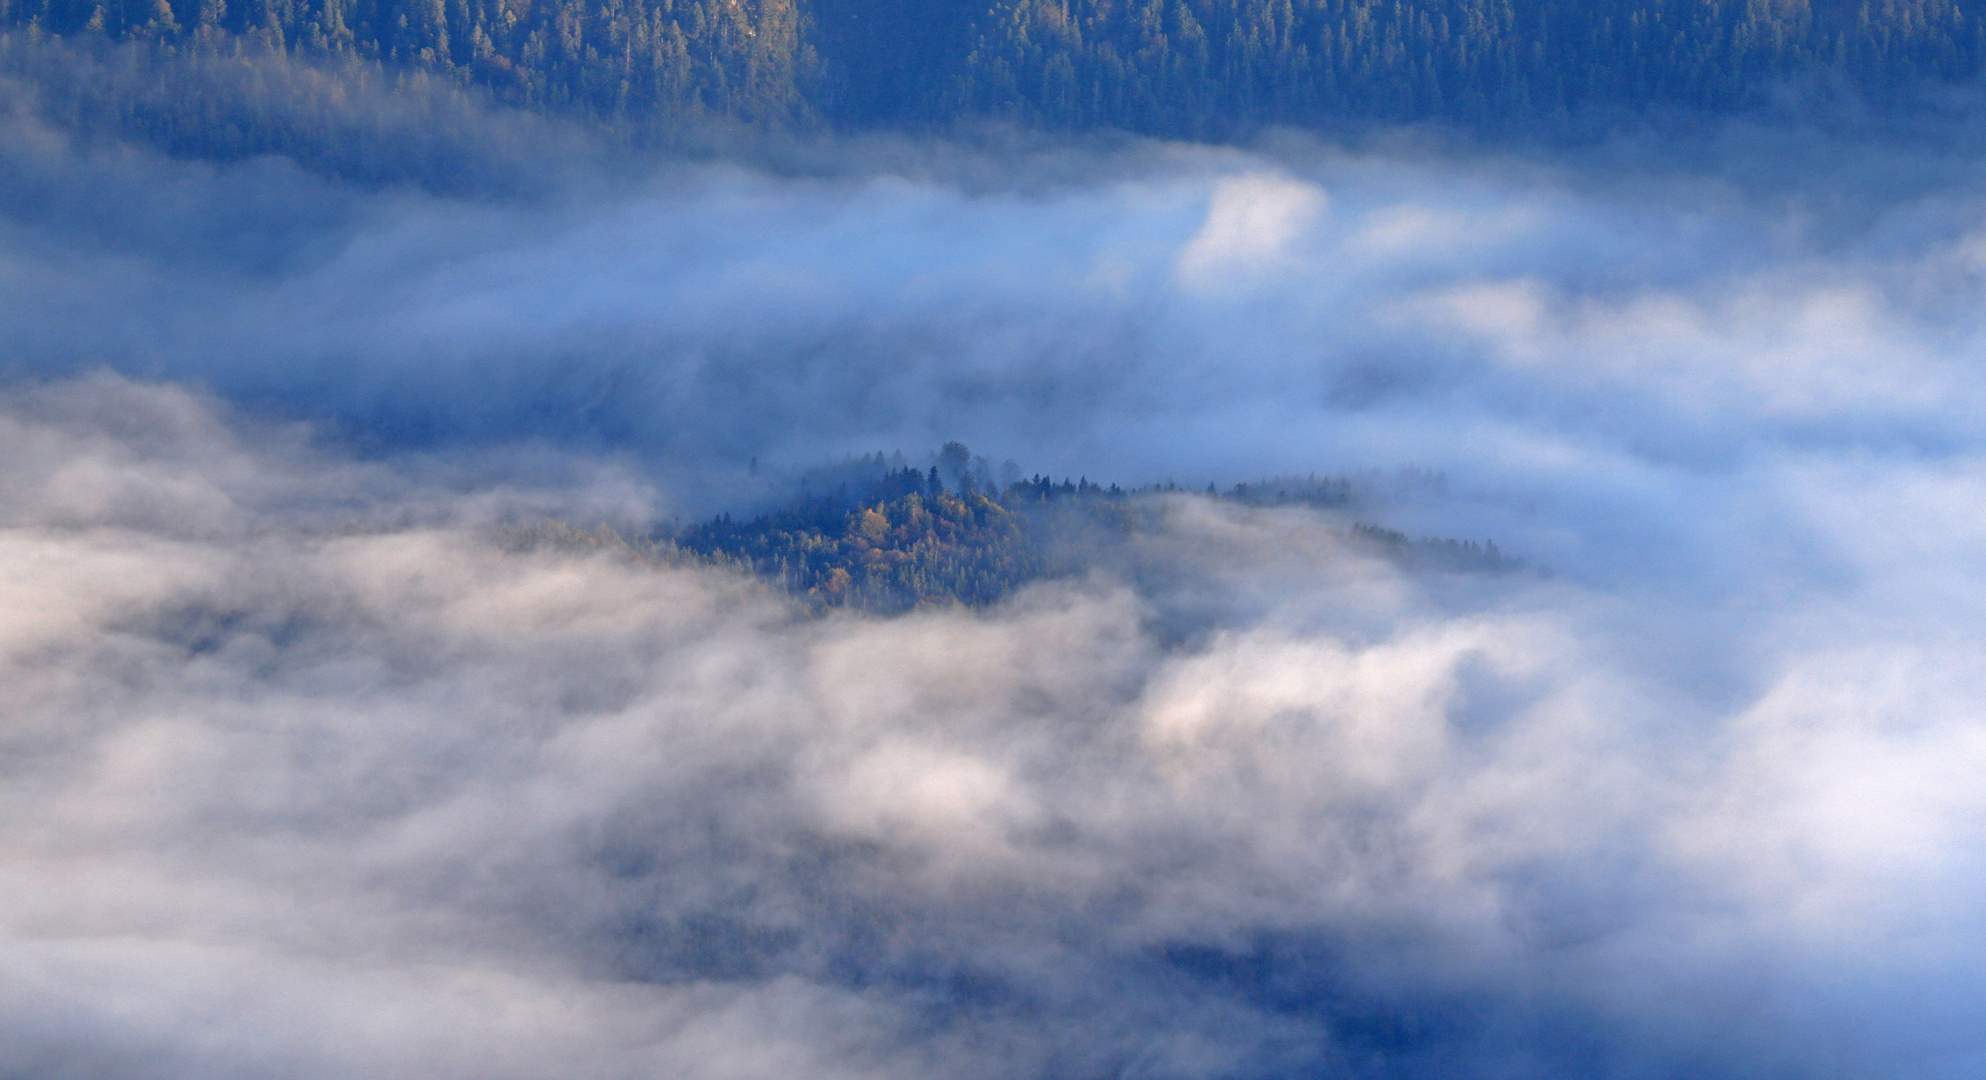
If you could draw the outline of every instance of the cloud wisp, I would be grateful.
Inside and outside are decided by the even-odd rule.
[[[1255,153],[1160,145],[1016,152],[879,143],[828,147],[773,166],[675,163],[586,183],[557,170],[531,197],[479,200],[338,185],[269,158],[225,166],[168,161],[116,144],[78,144],[16,116],[5,144],[7,289],[0,340],[11,371],[39,376],[100,368],[206,385],[229,398],[339,422],[374,449],[484,447],[531,439],[628,454],[696,489],[726,468],[876,449],[917,451],[954,437],[1031,469],[1200,484],[1266,474],[1416,463],[1516,500],[1560,504],[1538,527],[1488,516],[1469,529],[1520,539],[1555,565],[1645,569],[1646,553],[1692,546],[1642,542],[1683,513],[1718,514],[1731,477],[1784,453],[1798,460],[1962,454],[1982,436],[1969,358],[1976,336],[1979,207],[1971,158],[1862,145],[1792,151],[1761,139],[1698,168],[1655,168],[1666,147],[1556,164],[1411,150],[1353,152],[1297,143]],[[1592,523],[1590,552],[1558,541],[1569,517]]]

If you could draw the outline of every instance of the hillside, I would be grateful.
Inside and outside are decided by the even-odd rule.
[[[974,468],[964,447],[955,443],[927,472],[875,454],[834,470],[822,470],[788,502],[752,517],[721,516],[631,539],[603,526],[588,530],[563,522],[540,522],[508,534],[515,546],[611,550],[643,561],[733,566],[779,587],[816,611],[843,607],[890,615],[923,606],[985,607],[1036,581],[1073,576],[1122,562],[1129,544],[1164,530],[1172,498],[1201,498],[1227,509],[1294,507],[1357,511],[1369,484],[1351,476],[1286,477],[1191,493],[1169,485],[1127,489],[1082,478],[1056,480],[1040,475],[1001,484]],[[1504,556],[1494,543],[1417,537],[1358,521],[1341,533],[1347,547],[1417,570],[1499,573],[1524,569],[1524,562]],[[817,491],[822,478],[834,486]]]
[[[472,0],[179,0],[0,0],[0,22],[16,39],[124,42],[170,56],[268,53],[386,63],[485,88],[502,101],[639,127],[713,119],[790,128],[928,127],[996,118],[1048,128],[1111,128],[1162,136],[1229,137],[1274,124],[1328,129],[1368,121],[1442,122],[1480,128],[1592,126],[1664,112],[1726,112],[1758,107],[1789,86],[1848,90],[1879,105],[1976,78],[1986,52],[1982,0],[1274,0],[936,0]]]

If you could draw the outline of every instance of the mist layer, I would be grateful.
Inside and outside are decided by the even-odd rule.
[[[1979,203],[1965,153],[1875,156],[1826,142],[1735,143],[1699,169],[1637,144],[1600,164],[1294,145],[1248,152],[1161,145],[1014,152],[881,142],[557,182],[524,198],[458,198],[334,183],[273,158],[220,167],[65,139],[17,117],[6,158],[0,340],[12,369],[0,415],[0,648],[6,741],[0,870],[0,1070],[31,1076],[1729,1076],[1960,1077],[1979,1071],[1983,576]],[[506,545],[502,524],[539,517],[637,522],[721,504],[755,459],[800,465],[853,450],[926,448],[950,437],[1033,470],[1186,483],[1415,463],[1447,484],[1373,509],[1396,528],[1495,540],[1552,575],[1409,575],[1343,542],[1342,521],[1172,496],[1137,565],[1028,590],[992,610],[816,618],[743,576]]]

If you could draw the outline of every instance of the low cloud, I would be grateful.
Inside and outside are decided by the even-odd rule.
[[[17,394],[4,419],[10,515],[4,530],[8,838],[1,858],[6,1067],[31,1075],[742,1076],[1273,1075],[1312,1070],[1446,1076],[1818,1072],[1903,1076],[1964,1073],[1965,1035],[1917,1007],[1920,994],[1975,994],[1977,861],[1967,845],[1986,806],[1967,779],[1985,765],[1970,613],[1908,628],[1854,595],[1783,596],[1738,615],[1535,576],[1413,578],[1340,543],[1336,527],[1303,511],[1240,511],[1182,497],[1140,555],[1167,586],[1144,591],[1109,576],[1033,588],[992,612],[810,618],[761,585],[723,572],[504,548],[489,530],[491,491],[449,494],[172,388],[104,377]],[[1203,631],[1185,642],[1160,630],[1182,603]],[[340,509],[392,525],[324,526],[326,494]]]
[[[1972,152],[1742,138],[1674,167],[1654,141],[1545,162],[1394,148],[966,147],[872,141],[546,182],[500,198],[331,181],[278,159],[199,165],[13,118],[0,148],[0,340],[12,377],[0,402],[0,821],[0,1072],[40,1076],[1153,1076],[1972,1076],[1979,1070],[1981,735],[1986,470],[1976,355],[1982,213]],[[1344,543],[1341,519],[1172,497],[1160,526],[1082,580],[1034,586],[994,610],[812,618],[763,585],[718,571],[505,546],[499,525],[545,516],[633,525],[728,504],[752,458],[800,466],[851,450],[921,450],[951,437],[1029,470],[1188,484],[1413,463],[1446,480],[1361,508],[1395,529],[1494,540],[1552,574],[1407,574]],[[93,216],[75,192],[125,192]]]
[[[1254,268],[1273,263],[1293,241],[1308,231],[1329,203],[1324,191],[1316,187],[1269,175],[1247,175],[1219,180],[1210,194],[1205,222],[1180,249],[1176,264],[1180,281],[1190,288],[1215,288],[1225,279],[1246,278]]]

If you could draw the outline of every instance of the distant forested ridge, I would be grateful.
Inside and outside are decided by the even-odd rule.
[[[664,115],[781,124],[811,124],[818,119],[811,94],[819,66],[807,30],[807,14],[794,0],[178,0],[0,0],[0,22],[29,34],[139,42],[169,54],[224,54],[261,51],[321,58],[363,58],[440,73],[487,88],[505,102],[611,119]]]
[[[1986,55],[1986,0],[0,0],[0,22],[12,34],[132,42],[173,54],[251,50],[372,60],[439,73],[510,102],[627,123],[714,118],[789,127],[926,126],[993,117],[1051,128],[1112,128],[1164,136],[1228,136],[1270,124],[1329,128],[1356,121],[1433,121],[1490,126],[1646,115],[1650,110],[1729,111],[1761,105],[1780,87],[1803,84],[1847,89],[1877,103],[1978,78]]]
[[[1984,4],[1954,0],[1170,0],[1075,0],[1066,4],[1016,0],[979,25],[959,83],[960,107],[1060,124],[1103,124],[1182,134],[1220,134],[1251,123],[1318,124],[1343,114],[1402,121],[1439,118],[1473,123],[1591,113],[1635,114],[1654,107],[1724,110],[1759,104],[1775,88],[1801,78],[1833,79],[1879,100],[1911,87],[1972,79],[1981,68]]]
[[[650,562],[729,566],[762,578],[818,610],[845,608],[889,615],[931,605],[980,607],[997,602],[1029,583],[1134,563],[1125,548],[1139,537],[1162,531],[1176,497],[1193,497],[1244,508],[1305,507],[1336,511],[1352,511],[1372,483],[1349,475],[1288,477],[1189,492],[1170,484],[1129,489],[1073,477],[1056,480],[1041,475],[999,483],[956,442],[926,471],[877,454],[813,474],[792,500],[761,514],[674,525],[647,536],[627,537],[603,526],[588,530],[558,522],[542,522],[507,533],[520,546],[605,549]],[[1413,537],[1360,521],[1340,530],[1346,545],[1414,570],[1504,573],[1526,568],[1489,542]],[[1432,480],[1425,474],[1406,473],[1404,479],[1414,486]]]

